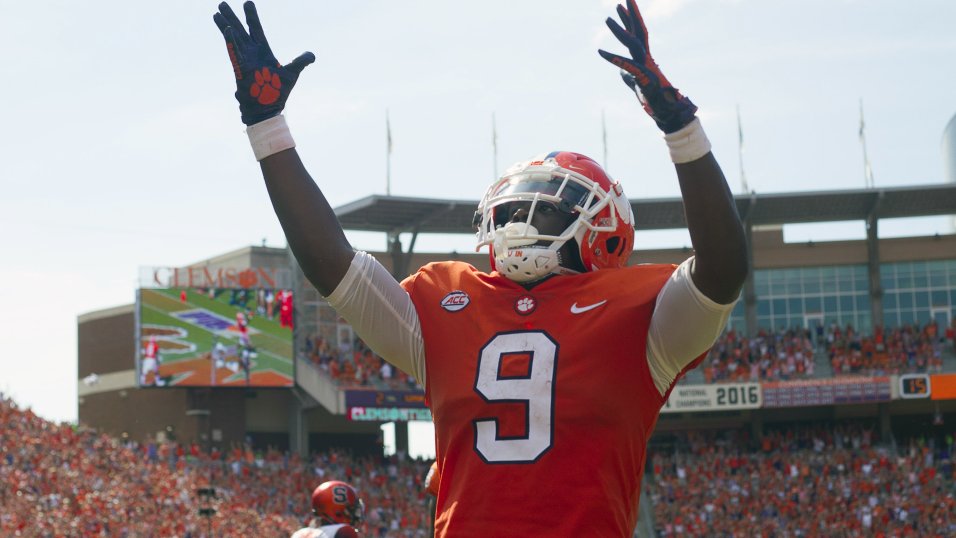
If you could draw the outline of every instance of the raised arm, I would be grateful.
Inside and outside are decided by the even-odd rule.
[[[273,206],[292,250],[305,275],[323,296],[328,296],[336,288],[348,269],[354,253],[331,207],[318,187],[305,169],[294,148],[277,153],[262,160],[260,165]]]
[[[424,351],[419,321],[410,297],[394,278],[370,255],[353,251],[330,205],[301,162],[281,111],[302,69],[314,61],[314,55],[306,52],[284,67],[276,60],[265,38],[254,4],[246,1],[244,8],[248,31],[226,3],[221,3],[213,19],[225,37],[237,84],[236,96],[253,150],[260,165],[272,203],[291,248],[307,278],[374,351],[389,362],[425,384]]]
[[[295,145],[281,113],[302,69],[316,59],[311,52],[304,53],[284,67],[276,60],[265,37],[253,1],[244,4],[248,32],[231,8],[223,1],[213,19],[224,36],[237,84],[236,98],[257,159],[260,165],[272,203],[290,246],[306,276],[323,296],[327,296],[336,288],[348,269],[354,253],[330,205],[303,165],[295,149]]]
[[[696,116],[697,107],[667,80],[650,54],[646,27],[634,0],[628,0],[627,7],[618,5],[617,12],[624,26],[608,17],[607,25],[618,40],[629,49],[631,59],[600,50],[600,55],[620,69],[624,81],[636,94],[644,108],[664,133],[674,162],[682,195],[687,223],[695,255],[691,276],[696,286],[706,296],[719,304],[729,304],[738,297],[748,271],[745,236],[731,192]]]

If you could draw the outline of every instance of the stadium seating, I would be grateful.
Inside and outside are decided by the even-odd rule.
[[[684,378],[683,383],[739,382],[744,381],[775,381],[850,375],[887,375],[944,371],[944,363],[956,364],[952,327],[940,332],[934,323],[921,328],[907,325],[884,330],[879,328],[871,334],[862,335],[850,326],[842,327],[832,325],[817,332],[802,328],[770,330],[762,327],[751,338],[730,329],[721,335],[699,368]],[[306,353],[312,363],[333,379],[342,388],[371,388],[383,390],[421,390],[413,378],[391,366],[373,352],[357,336],[351,346],[339,348],[318,337],[309,337],[306,346]]]
[[[750,339],[732,330],[724,333],[715,344],[701,366],[705,383],[769,380],[784,380],[814,377],[815,363],[814,356],[815,348],[809,332],[802,329],[792,329],[776,331],[761,329]]]
[[[932,322],[922,328],[907,325],[888,329],[877,328],[872,334],[861,334],[851,326],[841,327],[833,325],[817,333],[803,328],[773,330],[761,329],[752,337],[748,338],[732,330],[724,333],[717,341],[699,369],[701,374],[688,376],[687,383],[758,381],[772,381],[853,375],[873,376],[912,373],[937,373],[943,371],[945,359],[956,362],[953,350],[952,331],[942,334]]]
[[[258,453],[239,445],[223,453],[205,454],[197,445],[185,446],[174,442],[144,443],[114,439],[88,428],[48,422],[0,395],[0,530],[0,537],[72,536],[165,536],[198,537],[211,528],[215,536],[286,537],[309,521],[311,490],[321,482],[334,479],[349,481],[359,490],[367,505],[367,536],[423,537],[428,531],[422,482],[431,462],[404,458],[357,458],[343,451],[325,452],[305,462],[292,454],[271,450]],[[216,489],[215,514],[208,518],[198,514],[205,505],[196,490],[211,485]]]
[[[285,537],[308,521],[310,489],[325,480],[345,480],[356,486],[367,504],[366,536],[426,537],[428,521],[422,482],[431,462],[398,457],[382,458],[357,457],[335,449],[305,459],[275,450],[256,452],[241,444],[206,455],[198,446],[113,439],[90,428],[51,423],[0,396],[0,536],[176,536],[198,538],[211,528],[215,536]],[[651,445],[645,481],[658,536],[956,536],[956,474],[953,432],[940,442],[918,438],[878,445],[872,424],[846,421],[822,426],[790,426],[768,431],[757,440],[742,431],[671,433]],[[216,514],[208,518],[198,514],[205,505],[195,492],[211,485],[217,490]]]
[[[334,346],[320,337],[314,336],[306,340],[305,351],[311,363],[323,371],[342,388],[373,388],[383,390],[422,390],[414,378],[393,367],[369,349],[361,339],[356,337],[351,346],[340,348]]]
[[[899,450],[873,443],[871,428],[853,423],[819,427],[793,428],[769,433],[753,441],[738,433],[719,435],[696,432],[679,436],[677,443],[651,451],[646,495],[650,495],[659,536],[956,536],[956,501],[952,434],[942,447],[913,438]]]
[[[946,342],[934,322],[922,327],[908,325],[884,330],[877,328],[872,335],[861,335],[848,326],[842,330],[834,325],[827,333],[827,345],[833,371],[835,375],[881,375],[932,372],[942,372],[944,350]]]

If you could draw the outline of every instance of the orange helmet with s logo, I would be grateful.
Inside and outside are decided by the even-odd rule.
[[[334,524],[338,523],[356,526],[364,519],[364,504],[357,492],[351,485],[341,481],[327,481],[316,487],[311,496],[313,512],[323,524]]]

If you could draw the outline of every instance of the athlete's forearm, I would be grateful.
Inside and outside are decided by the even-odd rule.
[[[329,295],[337,286],[348,269],[354,253],[331,207],[321,191],[305,169],[296,151],[292,148],[269,156],[259,162],[272,203],[290,247],[305,275],[323,296]]]
[[[728,304],[737,298],[748,271],[745,234],[732,195],[721,170],[711,152],[698,159],[675,165],[681,189],[688,228],[696,258],[692,275],[699,290],[710,299],[721,304]]]

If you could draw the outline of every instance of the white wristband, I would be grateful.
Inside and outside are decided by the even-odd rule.
[[[295,143],[287,125],[284,116],[281,114],[247,127],[246,132],[248,136],[257,161],[261,161],[271,155],[295,147]]]
[[[668,146],[672,161],[676,164],[691,162],[702,157],[711,151],[711,145],[701,126],[699,119],[695,117],[690,123],[676,132],[663,135]]]

